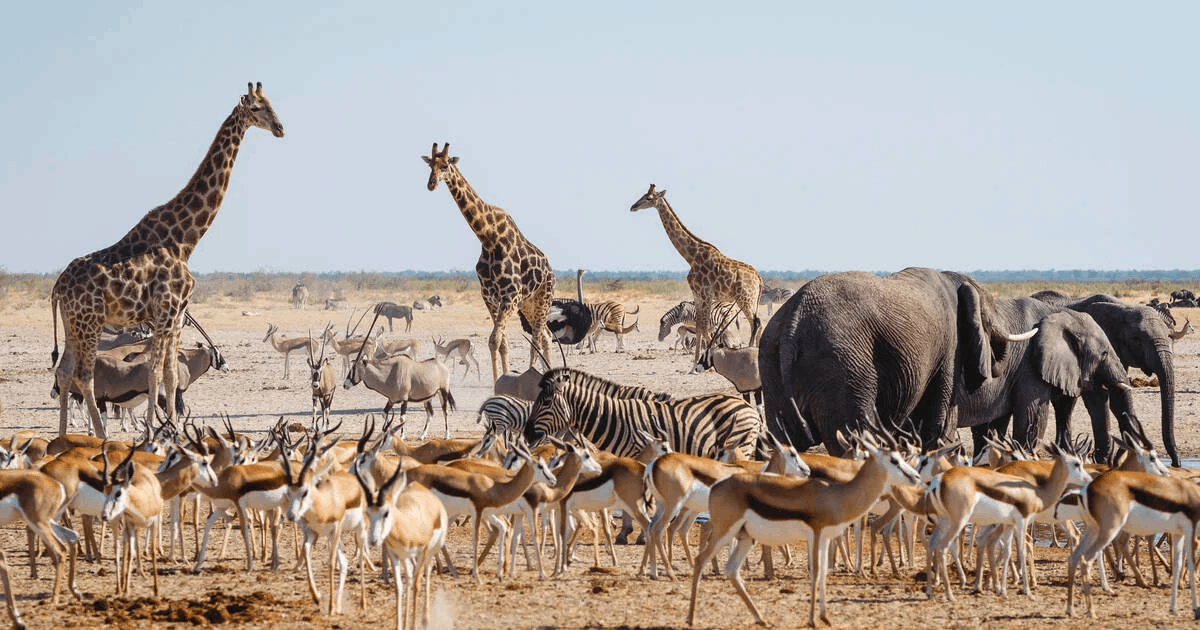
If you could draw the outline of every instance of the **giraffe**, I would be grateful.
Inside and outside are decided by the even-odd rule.
[[[106,437],[106,430],[100,419],[93,388],[93,374],[98,341],[104,325],[125,326],[149,322],[153,331],[148,392],[157,392],[160,370],[165,391],[173,392],[177,384],[176,361],[164,361],[164,357],[176,357],[183,314],[195,284],[186,262],[215,217],[226,192],[240,143],[251,125],[268,130],[278,138],[285,133],[260,84],[251,85],[220,128],[205,157],[187,185],[171,200],[149,211],[127,234],[113,245],[72,260],[56,280],[51,293],[54,334],[52,366],[57,363],[57,376],[60,387],[60,434],[66,433],[68,400],[72,378],[84,398],[97,437]],[[59,364],[57,324],[61,311],[66,346]],[[175,420],[174,395],[165,396],[168,420]],[[153,417],[155,404],[148,405],[148,419]]]
[[[548,361],[550,349],[550,335],[546,323],[552,302],[556,279],[548,259],[540,249],[523,236],[510,215],[501,208],[485,202],[468,183],[457,167],[458,157],[449,157],[447,142],[439,153],[436,141],[431,156],[421,158],[432,168],[427,187],[432,192],[443,180],[467,222],[481,243],[482,251],[476,266],[483,300],[493,321],[493,329],[488,341],[494,381],[508,372],[508,346],[505,334],[506,322],[518,309],[529,322],[533,332],[530,355],[530,367],[536,366],[539,353],[543,363]]]
[[[656,191],[652,183],[647,193],[631,205],[630,212],[653,207],[657,210],[670,241],[691,267],[686,279],[693,293],[696,307],[696,319],[697,339],[694,365],[698,364],[701,352],[712,333],[714,309],[723,304],[735,303],[751,326],[750,345],[757,346],[761,323],[756,313],[763,286],[761,277],[753,266],[725,256],[716,247],[694,235],[681,223],[665,198],[665,190]]]

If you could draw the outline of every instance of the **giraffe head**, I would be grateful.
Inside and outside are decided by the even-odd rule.
[[[449,157],[448,152],[448,142],[444,144],[442,151],[439,153],[437,144],[435,141],[432,146],[431,156],[422,156],[422,159],[430,166],[431,172],[427,185],[428,191],[435,191],[439,181],[444,181],[448,178],[450,170],[449,166],[458,163],[458,157]]]
[[[276,137],[284,137],[284,129],[269,101],[263,94],[261,81],[256,85],[248,83],[248,93],[241,97],[238,109],[238,113],[252,125],[269,131]]]
[[[655,191],[655,184],[650,184],[649,188],[646,194],[639,199],[631,206],[630,211],[633,212],[643,209],[652,208],[657,208],[660,201],[662,201],[665,197],[666,190]]]

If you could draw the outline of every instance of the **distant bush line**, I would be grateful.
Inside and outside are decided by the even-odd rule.
[[[473,270],[432,272],[408,270],[395,272],[352,272],[292,273],[261,270],[254,272],[217,272],[198,274],[193,302],[203,303],[216,297],[246,300],[260,294],[290,294],[292,287],[300,281],[310,289],[310,302],[349,295],[391,295],[420,300],[434,294],[479,292],[478,280]],[[1200,270],[1121,270],[1105,271],[1075,269],[1071,270],[1015,270],[966,272],[1002,297],[1012,297],[1046,289],[1055,289],[1071,295],[1106,293],[1121,297],[1165,295],[1178,288],[1200,289]],[[674,296],[687,294],[686,271],[589,271],[585,291],[642,295]],[[0,266],[0,301],[12,293],[23,295],[23,300],[47,299],[57,274],[10,273]],[[797,288],[813,278],[828,272],[816,270],[761,272],[768,285]],[[559,293],[574,294],[575,274],[573,270],[556,270]]]

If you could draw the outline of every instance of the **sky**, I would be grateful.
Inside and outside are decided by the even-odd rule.
[[[10,272],[56,272],[73,258],[112,244],[149,211],[183,188],[249,81],[261,81],[287,132],[283,139],[253,128],[243,142],[223,207],[189,262],[193,271],[471,271],[481,248],[443,185],[429,193],[426,156],[433,142],[449,142],[463,174],[485,200],[506,210],[557,270],[687,270],[653,212],[627,210],[654,182],[691,232],[763,271],[934,268],[961,270],[1048,269],[1188,269],[1200,267],[1193,244],[1200,225],[1200,85],[1195,72],[1200,3],[1188,2],[644,2],[363,2],[143,3],[20,3],[9,7],[0,28],[2,140],[0,267]]]

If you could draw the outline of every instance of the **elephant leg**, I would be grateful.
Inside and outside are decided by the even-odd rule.
[[[1055,444],[1061,447],[1069,447],[1071,440],[1071,416],[1077,399],[1073,397],[1063,396],[1056,396],[1052,403],[1055,415]]]
[[[1082,393],[1083,401],[1091,419],[1093,436],[1095,441],[1094,458],[1096,462],[1107,462],[1111,455],[1111,443],[1109,435],[1109,422],[1108,399],[1107,390],[1096,389]]]
[[[953,375],[946,370],[939,370],[934,376],[925,392],[911,412],[899,415],[891,421],[897,425],[905,420],[905,416],[911,416],[916,423],[919,436],[923,442],[922,447],[927,450],[934,448],[944,438],[951,436],[957,431],[957,414],[950,406],[954,389]]]
[[[1048,399],[1031,399],[1014,409],[1013,418],[1013,437],[1018,443],[1032,451],[1037,445],[1043,434],[1047,424],[1050,407]]]

